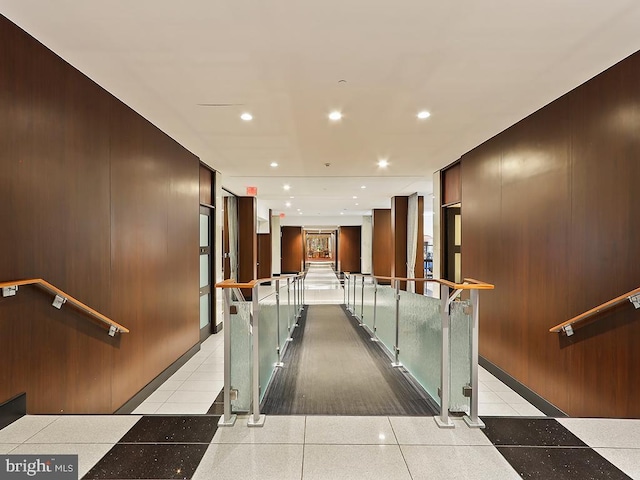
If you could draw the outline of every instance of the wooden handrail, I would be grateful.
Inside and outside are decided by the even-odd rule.
[[[633,296],[640,294],[640,287],[637,288],[615,298],[589,310],[568,320],[549,329],[549,332],[556,333],[563,331],[568,326],[572,325],[596,314],[606,310],[628,299]]]
[[[302,273],[286,275],[276,277],[272,277],[257,279],[252,280],[248,282],[237,282],[231,279],[227,279],[217,283],[214,287],[223,289],[234,288],[246,289],[253,288],[257,284],[264,283],[264,282],[280,280],[285,280],[288,278],[293,278],[300,277],[304,276],[304,272],[300,272]]]
[[[465,283],[459,284],[444,279],[426,278],[408,278],[396,277],[374,276],[372,277],[381,280],[396,280],[406,282],[406,281],[427,282],[431,282],[445,285],[453,289],[458,290],[490,290],[496,287],[492,284],[469,278],[464,279]]]
[[[17,286],[34,285],[38,286],[64,298],[68,302],[89,314],[100,321],[114,328],[117,332],[124,333],[129,333],[128,329],[88,306],[45,280],[36,278],[37,279],[29,279],[6,282],[0,282],[0,288],[5,288]]]

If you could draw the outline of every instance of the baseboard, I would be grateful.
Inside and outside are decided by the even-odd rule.
[[[8,400],[0,405],[0,429],[4,428],[25,415],[26,415],[26,393],[21,393]]]
[[[531,404],[549,417],[568,417],[568,415],[557,407],[520,382],[503,370],[480,355],[478,363],[490,373],[525,399]]]
[[[122,406],[113,413],[115,414],[130,414],[160,386],[167,380],[192,357],[200,350],[200,342],[190,349],[177,360],[156,377]]]
[[[213,333],[216,334],[223,330],[223,322],[221,322],[217,324],[213,327]]]

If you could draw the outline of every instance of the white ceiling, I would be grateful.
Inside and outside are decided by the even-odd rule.
[[[112,0],[101,2],[82,0],[0,0],[0,12],[176,139],[205,162],[223,173],[225,188],[244,195],[246,186],[257,186],[260,200],[275,211],[296,214],[299,207],[308,216],[362,215],[377,207],[389,207],[391,195],[432,192],[432,172],[458,159],[462,154],[622,59],[640,49],[640,4],[637,0],[567,1],[462,0],[454,2],[423,0],[209,0]],[[334,124],[326,118],[332,108],[344,112],[343,120]],[[384,171],[375,166],[379,157],[389,158],[390,166]],[[431,111],[431,118],[418,121],[416,113],[423,108]],[[245,111],[253,113],[254,121],[245,123],[238,117]],[[202,103],[242,104],[224,107],[201,107]],[[289,193],[282,189],[285,182],[293,187]],[[280,164],[275,170],[268,165],[274,160]]]

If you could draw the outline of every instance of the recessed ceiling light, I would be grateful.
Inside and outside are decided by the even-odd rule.
[[[250,121],[254,118],[253,117],[250,113],[246,112],[241,114],[240,118],[245,121]]]
[[[389,164],[388,160],[386,159],[380,159],[378,162],[378,166],[381,168],[386,168]]]
[[[344,215],[344,212],[340,212],[340,215]]]
[[[302,215],[304,213],[300,211],[299,214]]]
[[[300,210],[302,209],[298,208],[297,211],[300,212]]]
[[[421,119],[425,119],[430,117],[430,112],[426,111],[421,111],[417,114],[417,118]]]
[[[355,199],[359,198],[356,196],[351,197],[354,199]]]
[[[356,206],[359,206],[359,203],[355,203]]]
[[[285,184],[283,187],[283,189],[287,191],[291,189],[291,186],[289,184]]]
[[[363,185],[359,188],[364,189],[368,188],[364,185]]]
[[[342,117],[342,113],[338,111],[331,111],[329,115],[329,119],[333,121],[339,121]]]
[[[272,162],[271,161],[270,166],[274,168],[277,167],[278,167],[278,163],[276,162]]]
[[[296,198],[293,196],[288,197],[291,199],[292,199]]]
[[[285,203],[286,207],[291,207],[291,203],[289,202],[287,202]]]

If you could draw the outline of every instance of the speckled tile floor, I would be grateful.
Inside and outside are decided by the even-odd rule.
[[[273,479],[291,479],[302,480],[339,478],[348,479],[541,479],[640,479],[640,420],[522,418],[485,417],[486,430],[470,429],[460,420],[454,420],[455,429],[439,430],[432,417],[387,417],[269,416],[263,428],[248,428],[246,417],[240,417],[234,427],[217,427],[218,416],[130,416],[72,416],[48,417],[26,416],[0,431],[0,452],[18,454],[79,454],[80,477],[91,479],[214,479],[237,478],[266,480]]]

